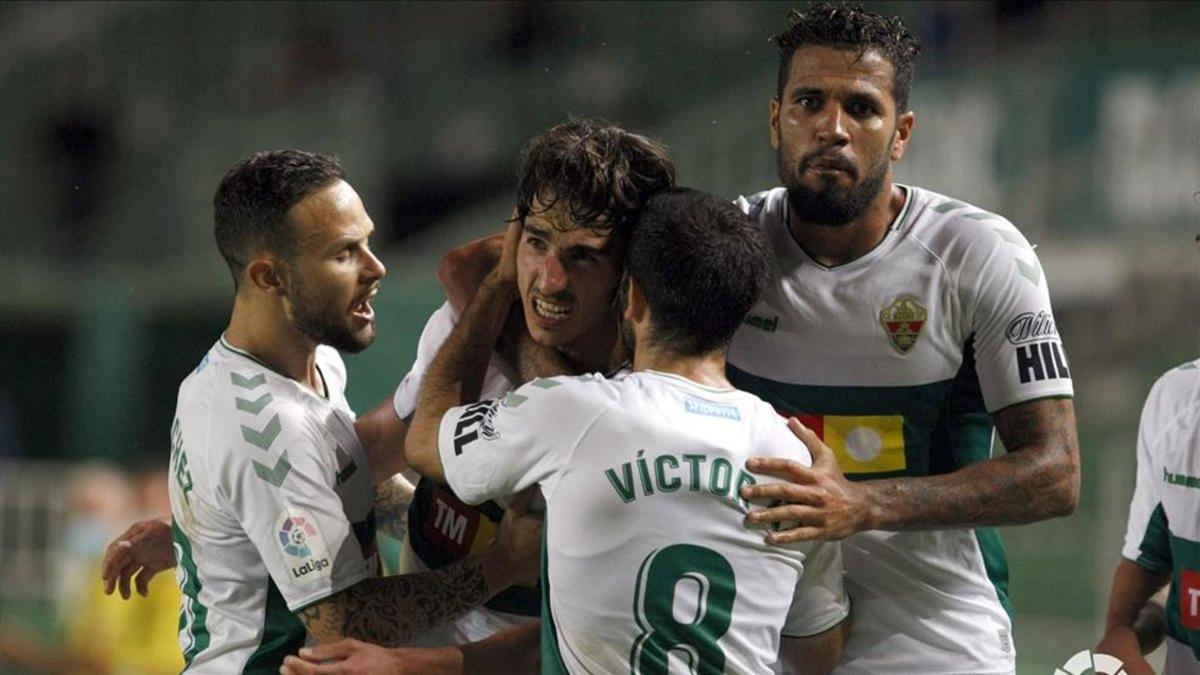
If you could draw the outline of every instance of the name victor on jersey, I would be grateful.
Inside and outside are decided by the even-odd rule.
[[[740,496],[741,487],[757,483],[753,475],[741,469],[735,469],[728,459],[719,456],[711,459],[705,453],[667,453],[651,458],[646,457],[646,450],[637,450],[636,459],[605,470],[605,476],[623,503],[630,503],[641,497],[673,493],[683,489],[686,480],[686,492],[706,491],[744,509],[748,508],[748,501]],[[636,466],[637,480],[633,473]]]

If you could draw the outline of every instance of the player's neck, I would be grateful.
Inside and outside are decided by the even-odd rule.
[[[326,390],[316,367],[316,344],[300,333],[286,317],[284,310],[275,303],[243,297],[240,293],[235,299],[234,308],[224,338],[232,347],[245,352],[271,369],[302,384],[323,396]]]
[[[881,243],[889,228],[904,205],[906,197],[905,190],[888,180],[884,187],[863,213],[853,221],[840,225],[822,225],[801,221],[789,205],[789,229],[794,239],[811,258],[823,266],[830,267],[846,264],[868,253]]]
[[[630,356],[628,348],[620,337],[617,320],[614,316],[607,324],[611,329],[592,331],[585,337],[558,349],[565,356],[572,367],[578,373],[588,373],[592,372],[609,373],[628,361]]]
[[[634,354],[633,365],[633,372],[650,370],[678,375],[701,385],[719,389],[733,388],[726,376],[726,349],[719,349],[700,356],[682,355],[672,350],[651,343],[640,338]]]

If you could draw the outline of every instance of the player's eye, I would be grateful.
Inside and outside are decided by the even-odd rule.
[[[847,109],[850,114],[857,118],[862,118],[877,114],[878,112],[874,105],[866,101],[856,100],[850,103]]]
[[[813,95],[805,95],[797,98],[795,103],[805,110],[815,110],[819,109],[821,105],[821,101],[820,97]]]
[[[527,245],[539,251],[545,251],[547,247],[546,241],[534,235],[527,235],[525,239]]]

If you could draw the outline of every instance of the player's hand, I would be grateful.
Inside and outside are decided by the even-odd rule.
[[[462,653],[455,647],[425,649],[413,648],[390,649],[353,639],[344,639],[336,642],[300,649],[299,656],[287,656],[279,672],[284,675],[400,674],[404,673],[457,674],[462,672]]]
[[[130,581],[134,580],[137,591],[143,597],[148,596],[148,584],[154,575],[175,566],[175,557],[170,528],[169,519],[158,518],[136,522],[107,546],[102,567],[102,578],[104,582],[104,592],[111,595],[116,587],[123,599],[130,599]]]
[[[497,265],[503,245],[504,232],[475,240],[459,246],[445,255],[439,265],[436,275],[453,309],[459,314],[463,312],[485,279]]]
[[[497,531],[495,543],[502,554],[511,571],[509,577],[514,585],[531,586],[535,585],[539,577],[542,548],[542,534],[543,520],[541,514],[530,513],[530,504],[538,488],[535,485],[514,497],[504,515]]]
[[[1147,662],[1142,653],[1137,636],[1132,630],[1125,628],[1110,630],[1093,651],[1100,654],[1106,654],[1114,657],[1121,661],[1123,665],[1122,672],[1128,675],[1156,675],[1153,667]]]
[[[808,448],[814,460],[811,467],[783,458],[750,458],[745,465],[750,472],[778,477],[786,482],[751,485],[742,488],[741,495],[748,500],[780,500],[782,505],[751,511],[747,518],[750,523],[785,523],[789,529],[768,532],[767,542],[778,544],[809,540],[838,540],[869,528],[866,491],[863,487],[846,479],[840,469],[833,451],[812,432],[795,418],[789,418],[788,426]]]
[[[505,287],[515,287],[517,280],[517,251],[524,226],[518,215],[518,211],[514,208],[503,237],[500,258],[488,281],[501,284]]]

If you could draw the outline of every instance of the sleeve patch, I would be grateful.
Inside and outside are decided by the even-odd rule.
[[[276,526],[278,546],[292,579],[301,583],[328,578],[332,575],[332,562],[326,545],[318,527],[316,519],[302,509],[291,509],[280,514]]]

